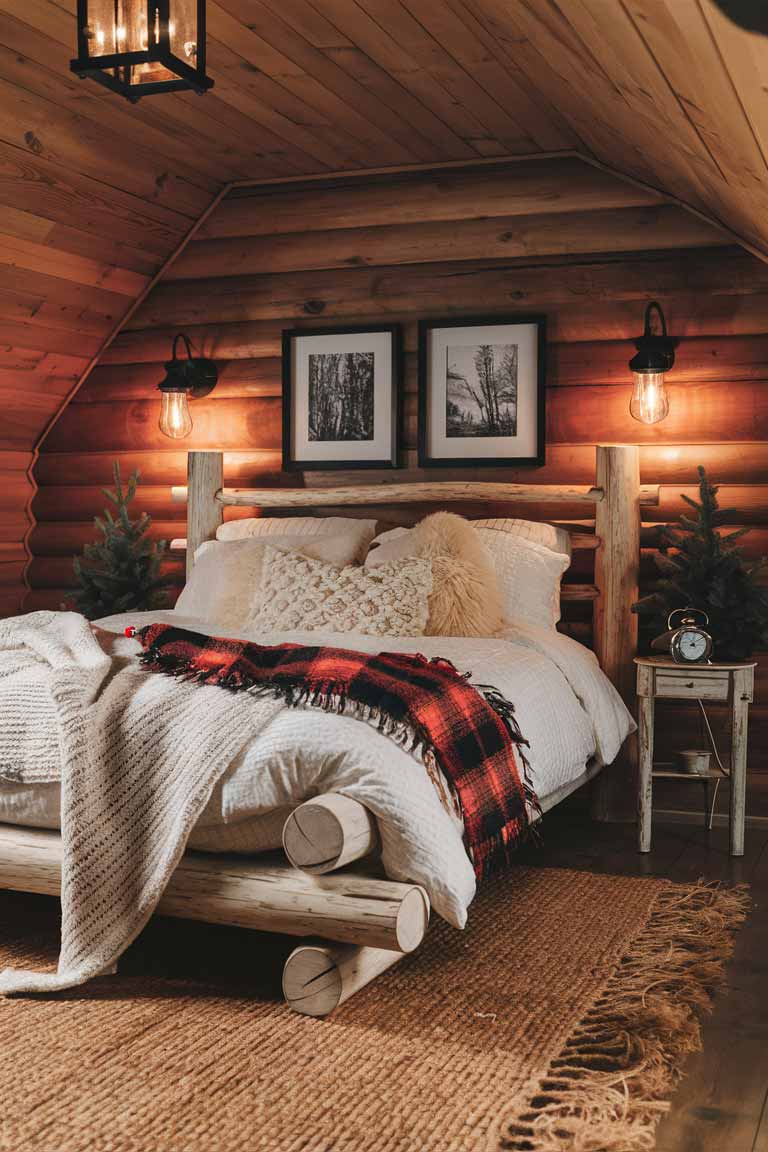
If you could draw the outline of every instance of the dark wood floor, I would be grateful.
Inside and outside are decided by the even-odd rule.
[[[768,1152],[768,831],[747,830],[746,855],[739,860],[728,857],[728,829],[718,828],[709,833],[700,825],[653,825],[653,853],[642,857],[637,851],[633,825],[586,823],[572,813],[555,811],[547,815],[544,845],[531,852],[531,863],[625,874],[660,875],[682,883],[702,878],[730,883],[750,883],[754,909],[738,935],[735,953],[727,971],[727,989],[718,996],[712,1016],[705,1023],[703,1051],[689,1059],[684,1080],[673,1099],[672,1111],[659,1128],[657,1152]]]

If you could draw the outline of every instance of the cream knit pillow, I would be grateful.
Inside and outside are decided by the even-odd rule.
[[[336,567],[297,553],[285,553],[266,547],[259,599],[261,607],[248,626],[268,631],[308,631],[353,632],[385,636],[419,636],[424,634],[428,618],[429,597],[432,590],[432,571],[430,561],[411,557],[371,571],[358,566]]]
[[[260,606],[259,591],[266,550],[284,552],[294,550],[322,561],[340,566],[355,562],[359,552],[359,537],[355,535],[339,536],[328,535],[302,536],[278,536],[246,538],[230,542],[215,541],[207,542],[197,552],[193,570],[175,606],[177,612],[214,624],[220,633],[242,629]]]

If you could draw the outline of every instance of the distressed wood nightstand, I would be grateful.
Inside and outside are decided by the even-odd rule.
[[[708,777],[675,770],[673,766],[653,765],[655,699],[671,699],[730,702],[732,717],[730,772],[730,851],[732,856],[743,856],[744,848],[748,716],[748,708],[753,699],[754,673],[755,663],[721,663],[680,665],[668,658],[639,658],[634,659],[637,666],[638,724],[638,836],[640,853],[651,851],[652,798],[653,778],[673,778],[687,780],[700,780]],[[711,779],[723,778],[719,769],[711,769],[707,775]]]

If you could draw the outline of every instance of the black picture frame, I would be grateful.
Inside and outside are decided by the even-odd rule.
[[[537,314],[502,314],[459,316],[421,319],[418,328],[418,457],[420,467],[539,467],[545,464],[546,437],[546,315]],[[535,411],[536,415],[535,454],[524,456],[505,455],[482,456],[434,456],[430,446],[429,407],[430,391],[429,337],[432,332],[439,329],[502,326],[516,327],[520,325],[536,325],[536,348]],[[482,440],[479,436],[476,441],[481,444]]]
[[[297,328],[282,330],[282,466],[285,471],[376,469],[397,468],[399,464],[399,436],[402,412],[403,349],[402,326],[398,324],[349,325],[319,328]],[[335,336],[342,340],[344,336],[356,336],[368,334],[389,334],[391,342],[391,371],[388,380],[391,395],[387,410],[387,422],[389,450],[385,456],[369,459],[303,459],[294,455],[295,382],[294,377],[294,347],[296,339]],[[377,383],[374,377],[374,390]]]

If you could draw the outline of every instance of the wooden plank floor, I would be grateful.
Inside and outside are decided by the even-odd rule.
[[[531,864],[635,875],[660,875],[682,883],[702,878],[730,883],[747,882],[751,887],[753,911],[738,935],[735,952],[727,971],[727,988],[717,998],[713,1014],[705,1022],[703,1051],[687,1060],[686,1075],[672,1101],[672,1111],[660,1124],[656,1152],[768,1152],[768,831],[747,830],[746,854],[741,860],[728,857],[728,829],[718,828],[709,833],[701,826],[654,823],[652,853],[642,857],[637,851],[633,825],[592,824],[577,818],[563,806],[547,816],[544,842],[539,849],[527,849],[525,855]]]

